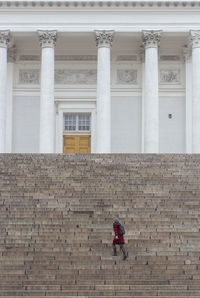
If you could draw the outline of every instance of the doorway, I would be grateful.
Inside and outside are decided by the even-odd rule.
[[[73,113],[68,113],[70,114],[64,114],[64,124],[63,145],[63,153],[68,154],[87,154],[91,153],[91,119],[90,121],[91,116],[90,114],[82,113],[77,114]]]

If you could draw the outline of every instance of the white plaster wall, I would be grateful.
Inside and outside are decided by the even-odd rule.
[[[12,153],[38,153],[39,151],[39,97],[28,96],[24,97],[20,96],[15,96],[13,102],[13,144]]]
[[[160,153],[185,153],[185,97],[160,97],[160,129],[159,133],[160,137]],[[172,119],[168,119],[168,114],[172,114]]]
[[[111,153],[141,153],[141,97],[123,97],[113,97],[111,104]]]

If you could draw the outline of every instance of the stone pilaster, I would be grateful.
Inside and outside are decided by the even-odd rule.
[[[8,63],[14,63],[16,61],[17,51],[15,44],[14,46],[13,46],[9,48],[8,49],[8,56],[7,54]]]

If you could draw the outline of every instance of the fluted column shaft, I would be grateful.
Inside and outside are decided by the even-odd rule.
[[[54,94],[54,49],[56,42],[57,31],[38,31],[40,43],[42,49],[41,58],[41,75],[40,98],[40,153],[55,153],[55,117]]]
[[[112,45],[113,36],[114,32],[112,31],[95,31],[96,35],[96,41],[98,49],[97,75],[97,109],[96,107],[97,113],[97,136],[96,149],[96,153],[111,153],[111,106],[110,83],[110,49]]]
[[[0,153],[5,153],[6,147],[6,97],[7,77],[7,51],[8,45],[10,38],[10,33],[9,29],[4,31],[0,31]]]
[[[191,30],[190,35],[191,39],[192,51],[192,95],[193,99],[192,106],[192,149],[193,153],[200,153],[200,30],[197,31]]]
[[[158,83],[158,47],[160,39],[160,31],[143,31],[143,42],[145,50],[145,64],[144,87],[144,153],[159,153],[159,106]]]

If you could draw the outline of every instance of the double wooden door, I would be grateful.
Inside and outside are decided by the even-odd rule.
[[[89,135],[64,135],[63,138],[63,153],[68,154],[87,154],[91,153],[91,136]]]

